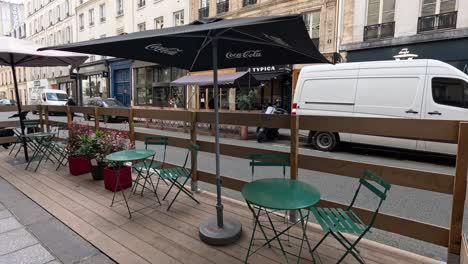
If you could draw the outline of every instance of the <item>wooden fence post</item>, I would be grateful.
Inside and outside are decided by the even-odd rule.
[[[43,113],[43,107],[42,105],[38,105],[38,107],[39,121],[40,127],[42,132],[44,132],[44,128]]]
[[[290,142],[290,179],[294,180],[298,180],[298,158],[299,136],[299,116],[295,115],[291,115],[290,121],[290,135],[291,133]],[[298,218],[298,214],[296,210],[290,210],[289,213],[289,221],[294,224]]]
[[[46,128],[46,131],[49,132],[50,132],[49,117],[49,115],[48,106],[44,106],[44,120]]]
[[[449,253],[460,255],[462,233],[462,229],[465,201],[466,197],[468,166],[468,122],[460,122],[459,126],[458,143],[458,147],[456,159],[456,169],[453,189],[452,208],[450,225],[448,249]]]
[[[294,180],[298,180],[298,158],[299,136],[299,116],[293,115],[291,115],[291,126],[290,131],[291,135],[290,158],[290,178]]]
[[[135,144],[135,135],[134,118],[134,112],[133,107],[130,107],[129,110],[128,120],[129,128],[129,136],[130,140],[134,146]]]
[[[192,152],[191,161],[192,178],[191,179],[191,189],[194,193],[199,191],[198,184],[198,156],[196,152]],[[190,143],[193,144],[197,144],[197,112],[195,111],[191,111],[190,114]]]
[[[99,128],[99,118],[100,120],[99,113],[99,109],[100,108],[96,107],[94,109],[95,126],[95,130],[96,132]]]
[[[71,123],[72,122],[72,118],[70,108],[70,106],[67,106],[66,110],[67,118],[67,123]]]

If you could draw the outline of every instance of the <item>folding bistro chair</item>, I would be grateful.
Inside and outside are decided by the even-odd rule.
[[[171,184],[169,189],[163,198],[164,201],[174,186],[178,189],[176,194],[173,198],[168,207],[167,210],[169,210],[174,202],[181,192],[185,193],[186,195],[197,203],[200,204],[200,203],[194,196],[192,192],[185,187],[185,185],[192,175],[192,170],[187,168],[186,167],[188,162],[189,154],[193,160],[196,156],[199,150],[199,146],[195,144],[190,144],[187,149],[187,152],[184,163],[182,167],[164,168],[160,169],[158,173],[161,178],[170,182]],[[195,153],[195,156],[192,156],[192,153]],[[181,182],[177,181],[182,178]]]
[[[38,132],[40,131],[40,125],[39,120],[23,120],[23,122],[25,129],[25,133],[28,134]],[[18,138],[19,148],[18,148],[14,157],[16,158],[19,153],[23,148],[23,139],[22,139],[20,131],[15,129],[15,134],[17,134]],[[25,139],[25,140],[29,147],[34,151],[39,147],[37,143],[33,140],[26,138]],[[15,143],[11,151],[10,152],[15,148],[17,144]]]
[[[148,136],[150,137],[145,137],[144,141],[145,145],[145,149],[148,149],[148,146],[158,146],[163,148],[163,154],[162,161],[152,160],[147,160],[132,164],[132,166],[138,174],[136,178],[135,183],[132,187],[132,192],[135,193],[138,186],[139,185],[143,187],[141,191],[141,195],[143,195],[143,192],[148,181],[148,179],[152,185],[153,183],[151,177],[157,169],[162,169],[164,165],[166,156],[166,152],[168,143],[168,137],[162,136]],[[153,170],[153,173],[147,173],[148,177],[145,177],[144,170]],[[158,178],[155,189],[153,185],[153,187],[156,192],[161,177]],[[145,179],[144,180],[143,186],[140,182],[141,179]],[[167,184],[164,179],[162,180]]]
[[[349,206],[344,210],[340,208],[331,208],[311,207],[311,211],[326,234],[311,251],[314,252],[319,246],[330,234],[346,249],[346,253],[339,259],[337,263],[341,263],[348,254],[352,254],[359,263],[365,263],[364,259],[360,256],[360,251],[355,247],[368,231],[369,232],[375,221],[382,203],[386,199],[388,190],[390,189],[391,185],[379,177],[366,170],[363,174],[359,181],[359,185]],[[369,224],[367,225],[356,215],[352,209],[360,190],[363,185],[375,195],[378,201],[378,206],[376,208]],[[353,234],[359,236],[353,243],[346,238],[343,233]]]
[[[290,158],[289,154],[253,154],[249,155],[250,162],[248,163],[251,167],[251,178],[253,182],[255,175],[255,168],[260,167],[273,167],[282,168],[282,174],[283,178],[286,178],[286,168],[290,166]],[[269,214],[276,211],[268,211],[259,207],[253,206],[253,208],[259,211],[259,216],[266,215],[269,220],[271,219]],[[274,222],[282,222],[288,224],[287,213],[289,212],[285,211],[284,214],[284,221],[271,221]],[[288,237],[287,242],[290,238],[289,235],[289,230],[286,237]],[[262,209],[266,213],[260,213]],[[253,219],[253,220],[255,224],[255,219]]]

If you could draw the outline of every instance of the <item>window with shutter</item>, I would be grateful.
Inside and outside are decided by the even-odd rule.
[[[395,0],[384,0],[383,2],[382,19],[381,23],[385,23],[392,22],[394,21],[395,7]]]
[[[367,25],[372,25],[379,24],[380,3],[381,0],[369,0],[368,3],[367,21]]]
[[[440,14],[456,11],[456,0],[441,0],[440,3]]]
[[[422,16],[427,16],[434,15],[436,12],[437,0],[423,0],[422,4],[421,15]]]

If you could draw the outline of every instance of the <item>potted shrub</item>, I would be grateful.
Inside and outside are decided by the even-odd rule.
[[[91,162],[91,173],[94,180],[103,180],[103,169],[106,165],[103,159],[102,151],[102,147],[100,138],[102,137],[103,133],[100,129],[95,134],[91,135],[82,135],[81,138],[82,143],[80,147],[79,152],[88,158]]]
[[[252,110],[255,108],[255,104],[257,99],[257,94],[255,90],[251,90],[247,92],[242,92],[237,98],[237,102],[239,110],[248,111]],[[243,139],[248,139],[248,127],[246,126],[240,126],[240,138]]]
[[[88,173],[91,171],[91,163],[89,159],[79,151],[82,144],[82,135],[89,135],[92,131],[88,125],[75,123],[68,123],[68,132],[67,149],[69,154],[68,158],[69,168],[70,174],[76,176]]]
[[[128,132],[122,130],[108,129],[104,129],[101,136],[98,139],[98,141],[101,146],[101,151],[99,154],[101,159],[104,160],[107,155],[111,153],[127,149],[135,148],[129,138]],[[114,192],[118,191],[122,189],[130,188],[132,186],[132,182],[131,167],[125,166],[113,167],[117,165],[109,163],[103,170],[105,188],[109,190]],[[116,184],[117,177],[116,169],[120,175],[120,189]]]

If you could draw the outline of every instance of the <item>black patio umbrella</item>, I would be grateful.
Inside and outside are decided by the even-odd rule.
[[[214,85],[216,174],[217,184],[217,216],[209,219],[200,225],[200,236],[202,240],[210,244],[222,245],[230,243],[238,239],[241,233],[241,226],[238,221],[223,217],[223,207],[221,199],[220,156],[219,144],[218,83],[218,68],[261,66],[280,64],[321,63],[328,63],[314,45],[308,34],[301,15],[289,15],[287,16],[257,17],[230,19],[215,18],[197,21],[185,26],[152,30],[141,32],[47,48],[51,49],[126,58],[157,63],[195,71],[212,69]]]
[[[23,122],[26,115],[22,114],[21,101],[19,94],[16,72],[16,67],[35,67],[58,66],[78,65],[84,62],[88,57],[85,55],[67,52],[53,51],[38,51],[38,49],[42,47],[31,41],[24,40],[3,36],[0,39],[0,65],[11,67],[12,71],[16,100],[18,111],[18,116],[20,119],[21,134],[24,135],[25,128]],[[26,140],[23,138],[23,143],[25,159],[27,161],[29,160]]]

